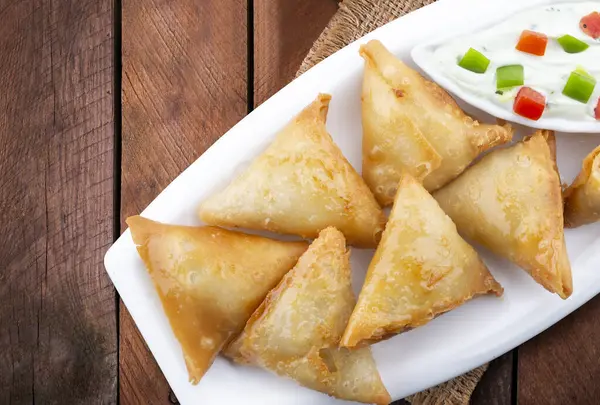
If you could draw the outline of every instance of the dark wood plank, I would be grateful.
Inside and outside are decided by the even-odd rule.
[[[139,213],[163,189],[219,137],[247,113],[247,17],[246,0],[163,0],[145,1],[123,0],[123,72],[122,87],[123,123],[121,201],[121,230],[125,229],[124,221],[127,216]],[[121,305],[120,322],[120,398],[122,404],[169,404],[169,386],[145,345],[126,309]]]
[[[505,354],[497,359],[491,362],[488,369],[487,369],[472,395],[471,400],[471,405],[510,405],[512,400],[513,365],[514,357],[516,354],[516,350]]]
[[[600,403],[600,337],[600,297],[597,297],[550,329],[526,343],[519,348],[518,381],[518,401],[520,405],[541,404],[575,404],[580,405]]]
[[[338,9],[337,0],[254,0],[254,102],[256,107],[293,79],[298,68],[314,42]]]
[[[114,74],[113,2],[109,0],[81,1],[22,0],[0,2],[0,176],[0,325],[0,404],[116,404],[117,360],[117,343],[114,289],[103,268],[103,256],[113,239],[114,103],[112,91]]]

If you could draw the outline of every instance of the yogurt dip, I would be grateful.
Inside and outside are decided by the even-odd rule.
[[[442,74],[457,84],[463,90],[490,101],[504,109],[512,112],[516,96],[522,86],[518,86],[507,89],[496,89],[496,69],[508,65],[523,65],[524,86],[531,88],[545,96],[546,104],[543,114],[546,117],[556,117],[582,121],[596,121],[596,110],[600,96],[600,38],[594,39],[583,27],[582,18],[600,10],[600,2],[583,2],[550,5],[530,9],[514,15],[501,23],[483,31],[454,39],[438,46],[427,56]],[[597,82],[589,100],[585,103],[562,94],[572,72],[577,70],[586,72]],[[544,56],[538,56],[517,50],[516,47],[522,34],[526,29],[547,35],[548,40]],[[490,60],[489,65],[484,73],[476,73],[459,66],[459,61],[470,48],[477,50]],[[558,38],[569,35],[587,44],[588,48],[577,53],[567,53],[559,43]]]

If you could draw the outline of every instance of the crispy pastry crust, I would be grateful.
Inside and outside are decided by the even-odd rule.
[[[555,138],[551,131],[538,131],[531,136],[507,148],[493,151],[487,155],[447,186],[436,192],[434,196],[440,205],[456,224],[460,232],[467,238],[485,246],[497,254],[507,258],[524,269],[541,285],[565,299],[572,293],[572,281],[571,270],[565,244],[563,226],[563,209],[560,180],[556,165]]]
[[[375,247],[379,240],[385,221],[385,217],[380,207],[364,181],[349,163],[327,132],[325,125],[330,96],[321,94],[280,132],[270,146],[252,162],[251,166],[222,191],[214,195],[202,203],[199,210],[200,217],[209,225],[231,226],[265,230],[286,234],[296,234],[308,238],[316,238],[319,231],[331,225],[341,230],[351,245],[362,247]]]
[[[438,315],[451,310],[478,295],[490,293],[501,295],[504,290],[493,277],[474,249],[459,236],[455,225],[418,181],[406,172],[401,177],[394,205],[380,244],[369,267],[366,280],[341,342],[342,346],[353,347],[387,338],[402,331],[423,325]]]
[[[460,174],[479,154],[497,145],[505,143],[512,139],[513,129],[507,124],[503,126],[482,124],[466,115],[449,95],[436,84],[424,78],[393,55],[378,40],[372,40],[360,48],[360,54],[366,60],[362,94],[363,145],[363,177],[381,205],[392,204],[402,168],[423,183],[428,191],[433,191],[443,186]]]
[[[271,292],[249,320],[243,332],[228,348],[226,355],[241,363],[258,365],[280,375],[294,379],[304,386],[343,399],[369,403],[388,404],[391,400],[380,378],[369,348],[353,351],[337,348],[355,302],[351,286],[349,256],[343,235],[334,228],[326,228],[312,244],[296,265]]]
[[[600,145],[585,158],[582,165],[582,169],[572,184],[563,192],[564,204],[565,227],[572,228],[591,223],[596,222],[600,220]]]
[[[232,338],[241,332],[247,320],[267,294],[295,264],[300,256],[308,248],[305,242],[283,242],[212,227],[189,227],[162,224],[137,216],[127,218],[133,240],[157,290],[175,336],[180,342],[191,382],[196,385],[213,362],[215,357]]]

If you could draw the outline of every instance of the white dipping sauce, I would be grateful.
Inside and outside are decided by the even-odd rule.
[[[464,89],[489,100],[512,112],[514,99],[520,87],[515,88],[500,95],[496,93],[496,67],[518,64],[524,67],[524,85],[532,88],[545,95],[547,103],[543,116],[550,117],[562,117],[576,120],[595,121],[594,110],[600,96],[600,39],[595,40],[582,32],[579,26],[581,18],[595,11],[600,11],[600,2],[581,2],[539,7],[514,15],[507,20],[487,30],[456,39],[441,45],[430,54],[432,60],[444,74]],[[589,101],[585,104],[564,96],[562,92],[571,72],[580,66],[597,79],[597,84]],[[537,56],[521,52],[515,49],[523,29],[539,32],[549,36],[545,56]],[[477,74],[462,68],[457,64],[464,53],[471,47],[481,52],[491,61],[485,74]],[[568,33],[589,45],[588,49],[580,53],[572,54],[565,52],[555,39]]]

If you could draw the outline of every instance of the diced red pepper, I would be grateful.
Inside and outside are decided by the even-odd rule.
[[[517,114],[526,118],[537,121],[542,115],[545,109],[546,103],[545,96],[529,87],[522,87],[516,97],[513,107],[513,111]]]
[[[543,56],[545,53],[548,41],[548,37],[544,34],[528,30],[524,30],[521,35],[518,43],[516,49],[523,52],[539,56]]]
[[[595,118],[598,120],[600,120],[600,98],[599,98],[596,106],[594,111],[595,113]]]

